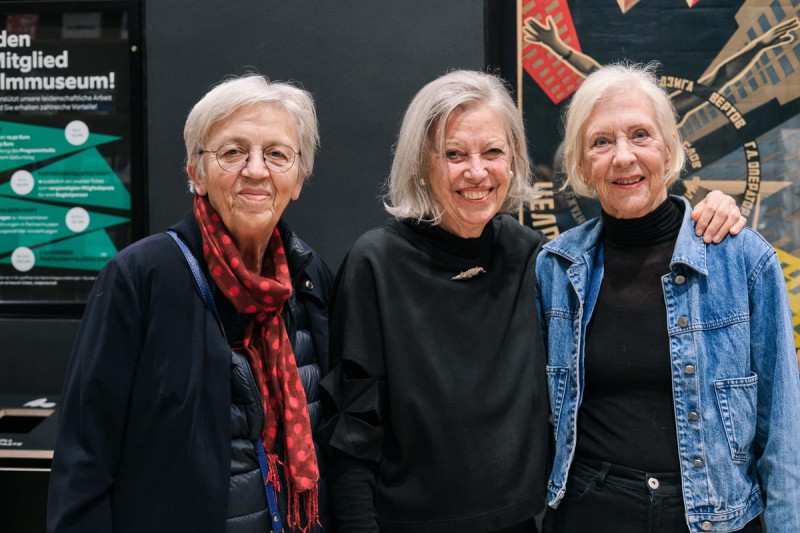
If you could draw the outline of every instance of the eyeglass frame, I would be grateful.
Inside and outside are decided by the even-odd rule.
[[[251,156],[252,148],[246,148],[246,146],[237,142],[228,142],[221,145],[215,150],[199,149],[197,153],[201,155],[208,153],[214,154],[219,167],[223,172],[230,173],[234,173],[241,172],[247,165]],[[262,160],[266,168],[271,172],[283,174],[291,170],[301,153],[300,151],[296,151],[290,146],[279,143],[273,143],[264,148],[261,148],[262,156]],[[243,160],[243,164],[240,169],[231,171],[225,168],[220,161],[218,153],[222,148],[229,145],[238,146],[246,150],[248,156]],[[295,155],[291,163],[286,169],[282,170],[272,168],[268,162],[265,156],[267,149],[272,147],[286,147]]]

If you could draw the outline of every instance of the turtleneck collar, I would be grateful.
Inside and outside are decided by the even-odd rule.
[[[416,233],[424,237],[432,244],[434,249],[452,256],[470,260],[475,260],[489,252],[493,247],[495,230],[494,225],[494,219],[487,223],[481,235],[475,238],[463,238],[451,233],[439,226],[407,219],[402,221]]]
[[[685,206],[681,200],[669,197],[653,211],[640,218],[624,219],[615,218],[603,211],[602,215],[604,226],[604,240],[606,244],[622,247],[644,247],[676,239],[681,227]]]

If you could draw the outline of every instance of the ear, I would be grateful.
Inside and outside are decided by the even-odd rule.
[[[193,162],[189,162],[187,165],[187,173],[194,185],[195,190],[197,195],[204,196],[207,194],[207,189],[204,177],[197,167],[197,164]]]
[[[295,201],[298,200],[303,186],[306,179],[298,174],[296,183],[292,192],[291,200]]]

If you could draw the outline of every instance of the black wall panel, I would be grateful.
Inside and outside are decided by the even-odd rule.
[[[251,68],[276,80],[297,80],[316,97],[322,142],[313,176],[298,201],[290,205],[285,215],[295,229],[335,270],[350,244],[364,231],[387,220],[379,198],[382,182],[389,173],[392,146],[404,109],[417,90],[433,78],[453,68],[484,68],[484,0],[405,1],[371,0],[303,1],[247,0],[221,6],[216,0],[185,1],[148,1],[146,17],[148,100],[150,230],[164,229],[190,206],[183,169],[182,125],[190,106],[227,73],[241,74]]]

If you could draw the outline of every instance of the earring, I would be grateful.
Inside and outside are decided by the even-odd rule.
[[[424,178],[420,178],[420,185],[424,187],[426,184],[426,180],[425,182]]]
[[[512,178],[514,177],[514,173],[513,170],[510,170],[509,173],[509,177]]]

